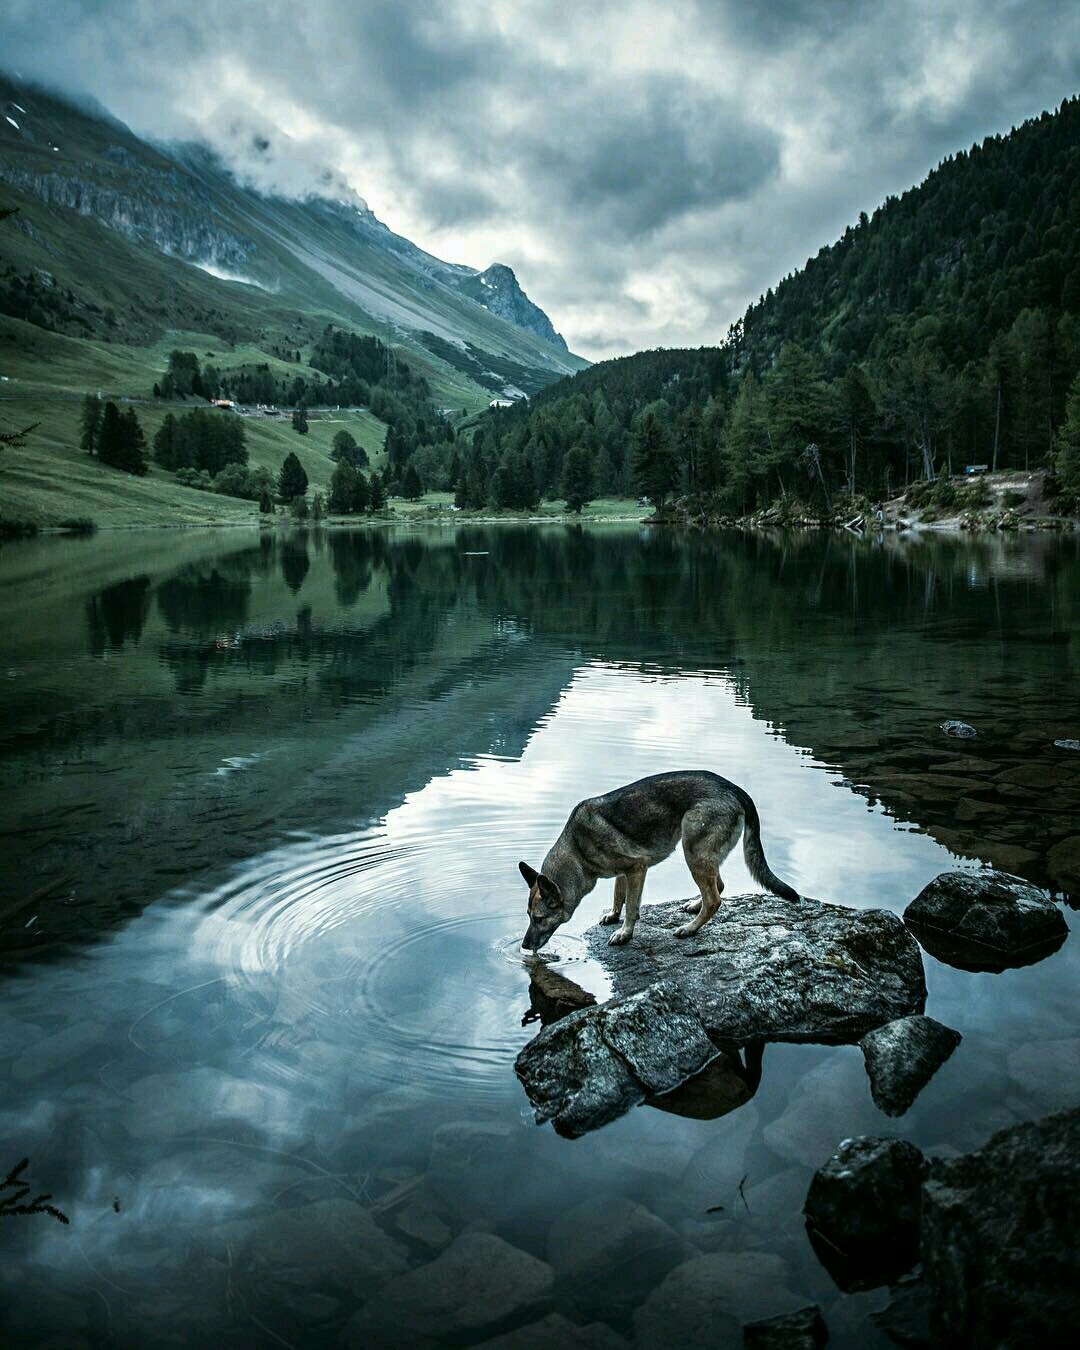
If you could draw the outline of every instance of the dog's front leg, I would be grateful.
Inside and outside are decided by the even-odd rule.
[[[643,867],[641,870],[625,874],[626,885],[625,900],[625,911],[622,924],[609,939],[609,945],[623,945],[629,942],[633,934],[639,911],[646,871]]]
[[[600,923],[604,925],[614,925],[620,921],[627,893],[627,879],[625,875],[620,875],[615,878],[613,904],[612,910],[601,917]]]

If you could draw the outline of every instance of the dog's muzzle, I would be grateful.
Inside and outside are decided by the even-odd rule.
[[[523,949],[531,950],[535,952],[540,950],[547,942],[552,934],[535,931],[534,926],[530,926],[523,939],[521,945]]]

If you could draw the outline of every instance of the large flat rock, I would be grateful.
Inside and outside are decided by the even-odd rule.
[[[711,1038],[739,1045],[754,1041],[850,1043],[887,1021],[922,1010],[926,995],[921,951],[898,916],[881,909],[858,910],[806,898],[793,902],[763,894],[724,895],[719,912],[699,933],[688,939],[675,938],[675,930],[687,921],[679,901],[644,907],[631,944],[617,948],[607,946],[608,929],[602,928],[588,934],[589,953],[609,971],[616,998],[636,992],[660,979],[670,980],[692,1000]]]
[[[589,934],[588,947],[613,981],[613,998],[601,1005],[583,1008],[547,1026],[520,1052],[515,1067],[541,1123],[550,1119],[560,1132],[574,1137],[604,1124],[644,1101],[661,1100],[717,1059],[717,1049],[769,1041],[853,1043],[871,1029],[923,1008],[926,994],[920,948],[898,917],[882,910],[854,910],[809,899],[793,902],[759,894],[725,897],[720,913],[692,939],[677,939],[674,931],[686,920],[679,901],[650,906],[641,914],[632,945],[610,948],[605,928]]]

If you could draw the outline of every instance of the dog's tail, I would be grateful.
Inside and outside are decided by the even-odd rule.
[[[797,901],[800,897],[796,891],[777,877],[770,868],[763,852],[760,834],[760,821],[756,807],[749,795],[740,789],[738,795],[744,814],[743,846],[746,865],[753,879],[764,888],[781,898]]]

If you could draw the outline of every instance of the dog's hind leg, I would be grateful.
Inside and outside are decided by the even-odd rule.
[[[742,825],[741,811],[733,811],[726,802],[688,812],[684,819],[682,835],[684,856],[692,876],[700,890],[700,899],[684,906],[685,911],[694,915],[693,919],[676,930],[676,936],[682,938],[696,933],[718,911],[723,884],[718,871],[737,841]]]
[[[620,921],[627,894],[627,879],[625,875],[620,875],[615,877],[613,904],[612,910],[601,917],[600,923],[604,925],[614,925]]]
[[[697,932],[718,910],[720,903],[720,886],[718,874],[706,864],[692,870],[692,874],[701,892],[701,902],[694,918],[676,930],[675,937],[684,938]]]
[[[628,873],[621,879],[626,881],[625,894],[625,913],[621,927],[609,938],[609,945],[623,945],[631,940],[638,916],[647,868]]]

